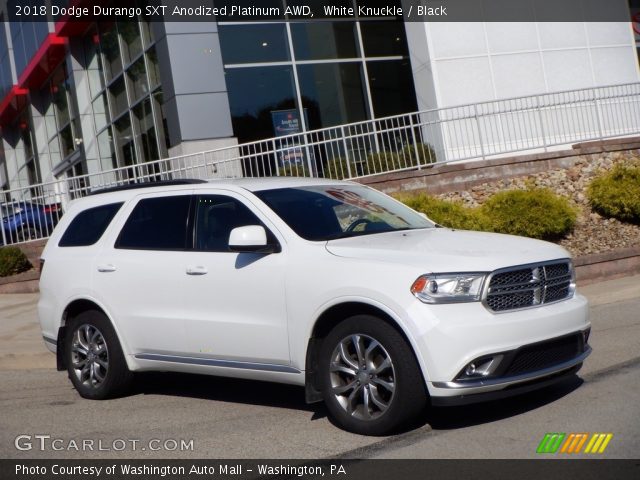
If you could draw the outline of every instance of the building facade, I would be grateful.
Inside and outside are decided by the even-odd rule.
[[[402,22],[402,18],[366,18],[287,22],[287,18],[185,22],[159,22],[142,14],[128,20],[93,22],[67,18],[15,18],[16,2],[0,1],[0,123],[2,142],[0,161],[0,189],[28,189],[30,185],[273,137],[283,133],[311,130],[416,111],[519,96],[640,81],[638,58],[640,36],[629,22],[595,22],[545,23],[440,23]],[[323,1],[267,0],[260,5],[316,5],[320,11]],[[637,0],[609,0],[634,15],[639,9]],[[54,5],[90,5],[94,2],[57,0]],[[341,0],[333,2],[355,7],[360,0]],[[526,6],[531,0],[512,0]]]
[[[407,23],[407,27],[419,109],[437,108],[545,93],[637,82],[639,78],[638,61],[640,54],[640,23],[579,21],[584,14],[580,9],[581,2],[559,2],[551,6],[560,18],[571,17],[576,19],[571,22],[477,22]],[[640,1],[611,0],[606,3],[606,8],[632,11],[634,15],[640,14]],[[537,4],[529,0],[514,0],[507,2],[510,8],[521,10],[533,9]],[[564,8],[568,10],[565,15],[560,10]],[[539,2],[545,7],[550,2]]]

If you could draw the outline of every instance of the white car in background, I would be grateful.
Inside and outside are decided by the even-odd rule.
[[[392,432],[414,419],[426,405],[450,405],[480,401],[530,391],[573,376],[590,352],[587,300],[575,292],[574,268],[567,252],[555,244],[519,237],[442,228],[392,198],[360,184],[319,179],[282,178],[168,182],[133,185],[96,193],[73,203],[53,233],[43,253],[38,310],[45,344],[57,355],[59,369],[65,369],[81,397],[103,399],[123,394],[138,371],[176,371],[272,381],[304,386],[308,402],[323,400],[336,423],[352,432],[378,435]]]

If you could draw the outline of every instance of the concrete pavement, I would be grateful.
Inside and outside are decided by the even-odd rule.
[[[0,370],[17,369],[48,368],[55,368],[55,356],[45,348],[42,338],[36,310],[37,301],[39,294],[0,294]]]

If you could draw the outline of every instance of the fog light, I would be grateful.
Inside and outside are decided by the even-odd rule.
[[[586,346],[588,343],[588,342],[590,335],[590,327],[582,332],[583,334],[584,345]]]
[[[475,360],[467,365],[457,378],[460,379],[470,379],[474,378],[487,377],[494,374],[504,357],[501,353],[497,355],[483,357]]]

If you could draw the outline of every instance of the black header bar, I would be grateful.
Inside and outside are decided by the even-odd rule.
[[[383,20],[401,19],[407,22],[626,22],[632,21],[631,4],[636,5],[635,0],[359,0],[157,0],[142,1],[119,0],[52,2],[41,0],[18,0],[7,3],[7,19],[12,22],[21,21],[39,22],[44,21],[125,21],[144,16],[151,22],[185,22],[324,21],[350,21],[370,19]]]

